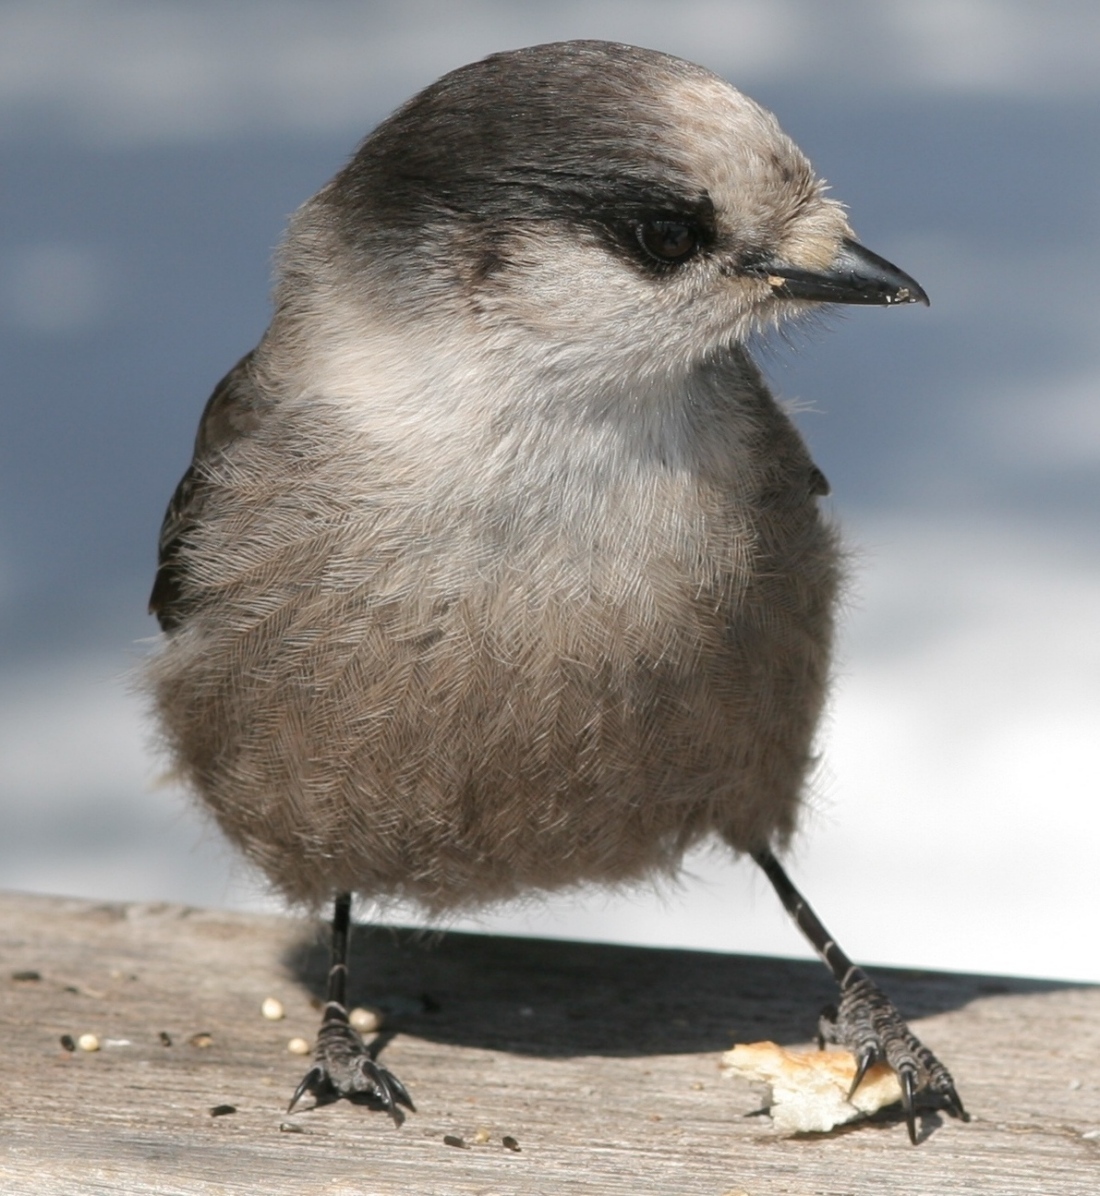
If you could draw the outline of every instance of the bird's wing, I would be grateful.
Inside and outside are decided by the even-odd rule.
[[[157,572],[149,601],[149,611],[156,616],[163,630],[171,631],[183,621],[182,583],[185,567],[180,555],[200,515],[207,487],[204,466],[257,426],[267,402],[252,376],[252,352],[238,362],[217,385],[206,405],[197,432],[192,462],[178,484],[168,505],[159,535]]]

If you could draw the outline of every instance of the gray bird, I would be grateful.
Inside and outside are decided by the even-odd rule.
[[[926,1086],[953,1115],[966,1116],[949,1073],[915,1037],[881,991],[838,949],[775,858],[794,830],[826,686],[841,561],[836,534],[818,509],[828,485],[744,347],[749,336],[826,304],[928,303],[915,280],[857,243],[843,212],[772,115],[707,70],[658,52],[587,40],[497,54],[444,76],[379,125],[341,172],[295,214],[279,255],[274,319],[261,341],[217,386],[199,425],[194,454],[165,517],[151,606],[166,634],[148,673],[164,738],[177,767],[229,836],[293,903],[334,902],[333,967],[314,1063],[294,1095],[370,1093],[399,1121],[410,1096],[349,1025],[344,1007],[350,894],[411,900],[432,915],[587,882],[620,884],[675,869],[686,850],[713,836],[756,859],[838,982],[841,997],[820,1032],[854,1051],[860,1071],[883,1058],[899,1073],[914,1142],[913,1093]]]

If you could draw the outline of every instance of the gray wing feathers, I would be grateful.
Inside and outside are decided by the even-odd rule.
[[[218,384],[207,403],[200,422],[191,463],[178,484],[167,507],[158,542],[158,567],[149,601],[149,612],[154,614],[163,630],[170,631],[179,626],[186,614],[184,596],[185,567],[180,554],[198,520],[205,496],[204,466],[257,426],[266,403],[252,376],[253,352],[242,358]]]

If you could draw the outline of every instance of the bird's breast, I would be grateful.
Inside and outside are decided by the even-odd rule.
[[[380,894],[399,892],[440,908],[586,880],[623,880],[673,862],[685,845],[712,831],[745,848],[790,828],[825,682],[836,570],[834,542],[815,511],[808,458],[785,417],[761,400],[759,413],[716,428],[694,456],[653,436],[625,438],[605,421],[588,430],[496,425],[433,458],[413,436],[387,440],[331,404],[305,403],[273,420],[205,469],[206,500],[182,562],[190,613],[152,670],[162,714],[179,764],[232,835],[291,896],[319,900],[330,885]]]

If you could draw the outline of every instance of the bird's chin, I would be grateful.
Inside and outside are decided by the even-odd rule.
[[[781,329],[786,325],[803,319],[820,305],[774,298],[771,294],[737,317],[723,339],[724,343],[732,347],[759,340]]]

